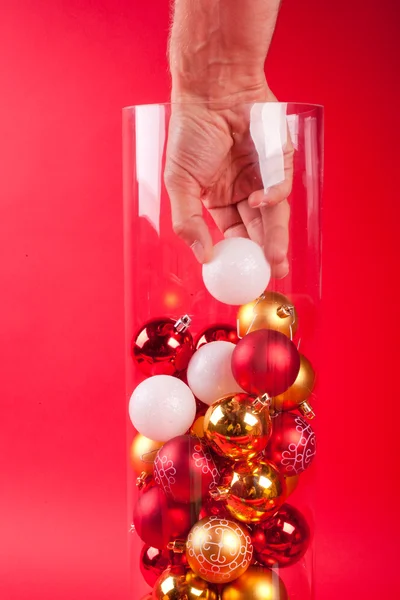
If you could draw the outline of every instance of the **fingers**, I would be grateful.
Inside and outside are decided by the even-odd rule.
[[[260,209],[263,224],[264,236],[264,248],[267,259],[271,263],[272,276],[278,278],[283,278],[289,273],[289,264],[287,256],[289,241],[289,230],[290,208],[288,201],[284,200],[278,204]]]
[[[245,226],[236,206],[233,205],[208,209],[219,230],[223,233],[225,238],[232,237],[249,237]]]
[[[199,184],[186,172],[174,164],[167,157],[167,162],[164,174],[165,185],[170,198],[172,215],[172,220],[174,232],[186,242],[191,247],[196,258],[201,264],[211,259],[213,245],[211,235],[203,217],[202,208],[202,204],[200,199],[201,189]]]
[[[276,185],[272,186],[267,190],[258,190],[249,195],[249,205],[254,208],[258,208],[270,206],[271,207],[288,198],[292,190],[294,163],[294,149],[288,132],[288,138],[284,152],[283,158],[284,162],[284,181]]]
[[[264,237],[263,224],[260,209],[254,209],[250,207],[247,200],[244,200],[237,205],[238,211],[248,234],[248,237],[254,241],[261,246],[265,245],[264,244]]]

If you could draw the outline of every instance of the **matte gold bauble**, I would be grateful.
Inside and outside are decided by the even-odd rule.
[[[295,491],[298,486],[299,480],[299,475],[294,475],[289,477],[285,477],[286,485],[286,498],[287,498]]]
[[[153,466],[156,455],[159,449],[163,446],[163,442],[156,442],[140,434],[137,434],[132,443],[130,449],[130,461],[134,471],[138,475],[144,473],[149,474],[153,474]]]
[[[279,412],[293,410],[297,409],[303,402],[309,398],[313,391],[315,383],[315,372],[309,360],[304,356],[300,354],[300,367],[299,372],[295,381],[285,392],[271,399],[271,408],[272,408]]]
[[[280,332],[284,334],[288,337],[292,338],[296,331],[298,326],[298,319],[296,310],[294,306],[286,296],[277,292],[265,292],[261,297],[254,301],[240,307],[237,317],[238,335],[241,338],[251,332],[261,329],[272,329]]]
[[[197,418],[190,429],[190,431],[191,435],[196,436],[200,438],[204,438],[204,415]]]
[[[225,586],[222,592],[222,600],[290,600],[285,586],[282,580],[276,572],[265,568],[252,566],[243,575],[230,584]]]

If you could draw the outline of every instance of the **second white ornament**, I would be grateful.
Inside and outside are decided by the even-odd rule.
[[[206,344],[196,351],[190,361],[187,372],[187,378],[189,386],[196,397],[204,403],[210,405],[225,395],[244,391],[239,386],[233,376],[231,366],[232,355],[235,345],[230,342],[222,341],[217,341]]]

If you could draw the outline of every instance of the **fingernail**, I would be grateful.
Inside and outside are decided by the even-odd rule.
[[[203,245],[197,239],[191,246],[191,248],[197,260],[202,265],[205,261],[205,254]]]

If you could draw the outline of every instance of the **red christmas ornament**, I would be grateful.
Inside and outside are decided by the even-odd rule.
[[[158,375],[162,374],[167,375],[178,376],[185,371],[187,367],[194,350],[193,341],[191,334],[188,330],[191,320],[187,315],[176,321],[170,318],[154,319],[142,326],[135,338],[132,345],[132,354],[135,361],[141,371],[147,376]]]
[[[232,516],[228,510],[224,501],[219,500],[215,500],[210,497],[209,499],[205,500],[204,504],[203,504],[199,514],[199,521],[207,517],[218,517],[222,519],[226,519],[231,520]]]
[[[144,546],[141,551],[140,560],[140,568],[143,578],[150,587],[153,587],[160,575],[168,568],[180,568],[186,566],[187,562],[185,553],[176,553],[166,550],[161,550],[145,545]]]
[[[207,328],[201,333],[197,336],[195,343],[195,349],[198,350],[202,346],[208,343],[215,341],[227,341],[232,343],[237,344],[239,340],[236,327],[229,325],[223,324],[219,324]]]
[[[300,366],[300,356],[295,344],[286,336],[278,331],[262,329],[250,333],[240,340],[233,352],[232,359],[232,372],[237,382],[243,390],[250,394],[258,395],[267,394],[272,397],[284,392],[293,384],[298,374]]]
[[[216,486],[219,480],[219,472],[212,456],[205,443],[198,438],[188,435],[183,435],[169,440],[158,452],[154,464],[154,477],[156,482],[164,491],[169,499],[182,503],[196,502],[207,496]]]
[[[156,581],[165,570],[171,566],[170,554],[168,551],[164,551],[145,545],[141,551],[140,560],[140,568],[143,578],[150,587],[153,587]]]
[[[310,424],[298,414],[290,412],[279,413],[279,414],[272,419],[272,434],[264,453],[265,457],[273,462],[285,476],[289,476],[298,475],[309,467],[316,453],[316,436]]]
[[[140,494],[134,510],[133,521],[134,527],[137,533],[144,543],[155,548],[165,548],[168,543],[177,539],[186,537],[191,528],[198,521],[198,512],[194,506],[190,504],[186,505],[169,502],[164,492],[157,486],[146,488],[146,491]]]
[[[254,527],[252,535],[252,541],[254,549],[254,557],[259,564],[268,567],[284,567],[291,566],[303,557],[310,543],[310,530],[306,520],[298,510],[289,504],[284,504],[274,516]]]

